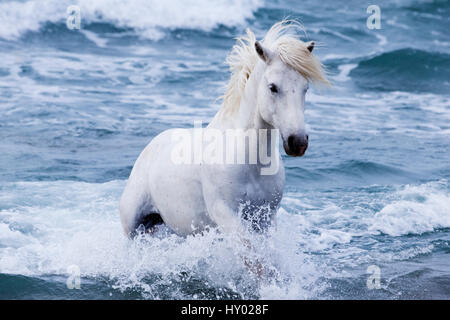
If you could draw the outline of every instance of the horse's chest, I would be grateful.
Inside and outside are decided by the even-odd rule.
[[[258,173],[256,174],[251,174],[243,175],[241,181],[241,185],[237,192],[240,196],[240,202],[245,202],[255,206],[269,206],[274,207],[278,205],[282,197],[284,186],[284,176],[281,171],[278,175],[265,176]]]
[[[280,165],[280,170],[274,175],[261,175],[259,170],[257,170],[252,167],[228,167],[223,170],[211,170],[214,168],[205,168],[203,179],[203,183],[208,187],[203,189],[212,196],[207,198],[220,198],[224,200],[231,209],[236,210],[244,204],[249,204],[254,207],[265,206],[276,207],[281,200],[284,187],[284,168]]]
[[[273,218],[279,206],[282,196],[283,188],[272,179],[262,179],[256,183],[249,183],[245,185],[245,191],[243,192],[238,205],[238,211],[242,219],[247,222],[252,229],[259,232],[267,229],[272,224]]]

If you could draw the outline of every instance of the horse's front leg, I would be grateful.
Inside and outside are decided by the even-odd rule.
[[[243,225],[237,211],[230,208],[229,204],[226,204],[224,200],[220,199],[215,199],[210,209],[208,209],[209,214],[212,219],[218,226],[221,231],[228,233],[232,233],[240,235],[245,232]]]
[[[248,270],[254,274],[259,278],[262,278],[264,271],[263,265],[258,258],[252,257],[255,251],[254,246],[252,243],[252,235],[244,225],[237,211],[232,209],[222,200],[215,200],[214,204],[211,209],[210,214],[211,218],[215,221],[221,231],[230,234],[234,234],[238,237],[239,241],[248,252],[239,254]]]

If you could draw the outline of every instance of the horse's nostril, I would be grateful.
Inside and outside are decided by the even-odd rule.
[[[294,136],[289,136],[288,139],[288,146],[291,150],[294,149],[294,138],[295,140]]]
[[[309,135],[306,135],[306,140],[308,143],[309,139]]]

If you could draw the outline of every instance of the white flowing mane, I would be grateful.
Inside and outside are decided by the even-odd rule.
[[[303,30],[302,26],[297,22],[288,20],[283,20],[273,25],[261,42],[263,46],[277,53],[282,61],[284,63],[298,72],[309,81],[320,83],[328,84],[322,64],[307,48],[307,43],[300,40],[296,34],[296,30]],[[255,50],[255,43],[256,39],[254,34],[250,29],[246,29],[246,36],[239,37],[231,52],[226,60],[231,72],[231,78],[226,88],[225,94],[221,97],[223,100],[222,107],[219,112],[223,115],[226,114],[231,114],[239,110],[240,103],[247,81],[259,58]]]

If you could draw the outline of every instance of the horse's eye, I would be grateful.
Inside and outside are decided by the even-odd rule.
[[[269,86],[270,91],[273,93],[278,93],[278,88],[275,84],[271,83]]]

